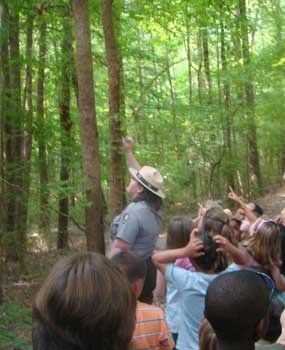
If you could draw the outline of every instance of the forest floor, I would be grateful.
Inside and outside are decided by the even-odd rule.
[[[28,350],[32,349],[31,342],[31,309],[33,298],[43,279],[47,274],[50,269],[61,256],[70,254],[84,249],[84,236],[75,232],[70,235],[70,250],[62,252],[55,251],[54,243],[56,240],[56,232],[51,233],[47,240],[43,240],[35,231],[30,234],[30,248],[27,254],[24,270],[17,266],[10,265],[8,273],[4,281],[4,302],[0,307],[0,350]],[[257,201],[264,209],[265,214],[272,217],[279,214],[281,209],[285,207],[285,187],[272,189]]]

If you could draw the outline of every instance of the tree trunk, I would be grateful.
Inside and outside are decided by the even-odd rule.
[[[208,104],[211,105],[212,105],[212,84],[210,66],[209,52],[208,41],[208,34],[207,27],[201,30],[202,34],[203,57],[205,71],[206,81],[206,87],[208,99]]]
[[[69,177],[71,145],[71,132],[72,124],[70,118],[70,94],[71,78],[72,60],[71,55],[73,54],[72,41],[72,30],[70,21],[69,6],[66,9],[66,15],[63,20],[63,36],[61,58],[61,70],[60,93],[59,107],[61,130],[61,157],[60,180],[61,192],[59,196],[58,233],[57,245],[57,249],[64,249],[68,247],[68,233],[69,211],[69,198],[68,193]]]
[[[22,130],[23,125],[22,121],[21,98],[21,69],[19,43],[19,14],[17,9],[12,8],[10,15],[10,28],[9,32],[10,54],[10,96],[11,102],[9,105],[9,119],[6,120],[7,130],[7,149],[9,154],[6,159],[7,199],[7,230],[9,234],[7,249],[7,258],[15,260],[22,260],[25,248],[25,239],[24,235],[20,235],[19,228],[21,226],[23,199],[22,180],[23,178],[21,152]]]
[[[27,62],[26,67],[25,83],[23,101],[23,108],[25,115],[25,123],[24,134],[22,140],[22,148],[23,170],[24,174],[23,179],[23,199],[24,197],[22,208],[22,224],[18,229],[22,231],[21,235],[25,235],[27,231],[28,210],[30,187],[30,171],[31,165],[32,145],[33,123],[33,110],[32,87],[32,64],[31,62],[33,54],[33,38],[34,16],[30,14],[27,17],[26,47],[26,58]]]
[[[1,215],[1,219],[0,223],[1,227],[1,240],[0,240],[2,248],[1,250],[4,251],[3,242],[4,238],[3,233],[6,232],[7,220],[7,205],[8,200],[6,188],[8,187],[6,184],[6,168],[4,168],[4,156],[7,163],[11,156],[9,151],[10,137],[9,138],[10,131],[9,124],[10,96],[9,51],[8,47],[9,45],[8,37],[9,29],[9,19],[8,8],[5,1],[1,1],[1,23],[2,29],[0,33],[1,67],[2,67],[1,74],[1,144]],[[5,135],[8,134],[8,137]]]
[[[108,69],[109,91],[109,119],[110,141],[110,163],[109,167],[110,177],[110,209],[111,219],[122,211],[124,200],[123,162],[121,121],[122,117],[121,108],[121,63],[117,40],[116,37],[116,25],[114,25],[113,2],[113,0],[101,0],[102,12],[102,18]]]
[[[170,110],[172,117],[172,129],[174,140],[174,144],[176,156],[177,161],[181,158],[181,154],[180,149],[178,132],[177,127],[177,117],[175,103],[175,96],[174,91],[172,78],[170,70],[169,53],[169,52],[166,53],[167,65],[167,71],[166,69],[167,74],[170,96]]]
[[[103,207],[100,168],[98,131],[96,119],[92,59],[91,44],[90,23],[87,0],[72,0],[72,4],[75,21],[75,34],[77,53],[77,67],[80,121],[80,130],[82,146],[83,162],[84,175],[86,179],[86,193],[87,201],[91,204],[86,209],[86,230],[87,246],[88,250],[96,250],[104,254],[105,249],[104,238]]]
[[[188,80],[189,98],[189,106],[191,109],[193,95],[192,80],[192,59],[191,54],[190,35],[190,27],[189,22],[188,13],[186,13],[186,51],[187,57],[188,75]]]
[[[201,31],[200,28],[197,34],[197,52],[199,63],[197,74],[198,95],[198,98],[200,106],[202,105],[202,79],[201,74],[203,58],[202,57],[201,36]]]
[[[45,15],[41,8],[39,11],[40,30],[39,37],[39,53],[38,74],[37,97],[37,107],[38,129],[38,137],[39,159],[40,185],[40,210],[39,227],[42,232],[46,232],[49,228],[49,192],[47,187],[49,179],[48,178],[48,167],[47,156],[45,132],[45,114],[44,107],[45,85],[45,74],[46,52],[47,45],[46,42],[47,38],[46,21],[44,17]]]
[[[226,55],[225,37],[224,28],[224,20],[223,22],[224,14],[224,4],[223,0],[221,0],[220,5],[220,31],[221,53],[221,60],[223,76],[223,104],[225,119],[225,138],[227,150],[226,155],[226,171],[227,189],[230,186],[234,187],[234,176],[235,170],[232,166],[233,162],[232,141],[232,123],[231,102],[231,98],[230,85],[227,78],[228,69]]]
[[[262,192],[262,184],[258,152],[256,130],[255,118],[254,103],[254,90],[251,77],[250,70],[248,69],[247,81],[244,84],[246,100],[247,112],[248,119],[247,130],[247,136],[249,155],[249,164],[250,180],[253,186],[252,186],[254,190],[257,189]],[[248,22],[246,10],[246,0],[239,0],[239,6],[241,26],[242,48],[243,60],[245,69],[247,69],[250,62],[250,56],[248,34]]]

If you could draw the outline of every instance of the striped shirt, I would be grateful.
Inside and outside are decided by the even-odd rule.
[[[149,349],[154,350],[162,349],[166,350],[174,348],[174,343],[170,332],[163,312],[160,308],[153,305],[149,305],[138,301],[137,303],[136,316],[136,324],[132,342],[134,349],[139,350],[145,350]]]

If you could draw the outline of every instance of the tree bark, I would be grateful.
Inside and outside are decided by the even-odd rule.
[[[208,104],[211,105],[212,105],[213,100],[212,99],[212,83],[210,65],[209,53],[208,38],[208,33],[207,26],[206,28],[202,28],[201,33],[203,34],[202,35],[203,57],[206,80],[206,88],[208,100]]]
[[[248,73],[248,78],[244,85],[248,118],[247,119],[248,122],[247,127],[247,136],[249,155],[248,159],[249,163],[249,169],[250,179],[252,186],[254,190],[258,186],[257,190],[262,191],[262,183],[259,160],[256,131],[255,115],[254,106],[254,88],[252,82],[250,71],[248,68],[250,61],[251,55],[250,57],[248,34],[248,23],[246,5],[246,0],[239,0],[240,21],[241,25],[242,47],[242,51],[244,66]],[[255,182],[257,185],[256,187]]]
[[[26,58],[27,62],[26,64],[25,83],[23,99],[23,108],[25,115],[25,123],[24,132],[22,140],[22,149],[23,173],[24,171],[22,189],[23,187],[23,197],[21,221],[22,224],[19,226],[19,230],[22,232],[21,235],[26,235],[27,230],[28,210],[29,201],[30,185],[30,171],[31,167],[32,145],[33,123],[33,110],[32,87],[32,64],[31,62],[33,54],[33,39],[34,17],[32,14],[28,14],[27,19],[26,44]]]
[[[232,143],[232,124],[231,101],[231,94],[230,85],[226,76],[228,72],[228,68],[226,56],[226,48],[224,28],[224,1],[222,0],[220,2],[220,31],[221,53],[221,59],[223,78],[223,105],[225,117],[225,138],[227,150],[226,155],[226,171],[227,189],[230,186],[234,187],[234,176],[235,170],[232,165],[233,161]]]
[[[112,219],[122,211],[124,202],[124,185],[123,176],[124,172],[123,165],[122,138],[121,119],[122,119],[121,106],[121,75],[122,73],[120,55],[116,35],[116,25],[114,24],[113,1],[111,0],[101,0],[102,14],[102,18],[104,35],[108,70],[109,92],[109,119],[110,141],[110,163],[109,167],[110,181],[110,213]]]
[[[167,66],[167,71],[166,69],[167,74],[170,96],[170,110],[172,117],[172,128],[174,139],[174,144],[176,156],[176,158],[178,161],[181,157],[181,155],[179,141],[177,126],[177,117],[175,103],[175,97],[173,83],[171,74],[170,70],[169,53],[170,52],[166,52]]]
[[[7,141],[7,148],[8,152],[6,160],[7,198],[7,231],[9,235],[7,240],[6,253],[8,259],[17,260],[22,260],[24,255],[25,245],[25,235],[20,232],[19,227],[22,226],[22,217],[23,197],[22,180],[23,178],[21,152],[22,130],[23,125],[22,118],[23,116],[21,106],[21,66],[20,59],[19,36],[19,14],[18,10],[14,8],[10,10],[9,22],[10,21],[9,39],[10,49],[10,91],[9,118],[6,119]]]
[[[57,249],[64,249],[68,247],[68,233],[69,211],[69,201],[68,190],[69,180],[71,135],[72,124],[70,117],[70,94],[71,80],[72,60],[71,55],[73,54],[72,41],[72,29],[70,23],[70,19],[69,6],[66,9],[66,15],[63,20],[63,34],[61,58],[61,69],[60,92],[59,108],[61,131],[61,157],[60,180],[61,192],[59,196],[58,233],[57,245]]]
[[[82,146],[83,163],[84,175],[86,179],[86,194],[87,200],[90,204],[86,209],[86,230],[87,246],[88,250],[96,250],[102,253],[105,251],[104,236],[103,211],[99,151],[99,143],[95,109],[95,102],[91,45],[90,22],[88,8],[88,0],[72,0],[72,5],[75,22],[75,36],[77,52],[76,54],[77,60],[78,93],[80,120],[80,131]]]
[[[47,187],[49,182],[48,173],[47,151],[46,147],[45,128],[45,112],[44,108],[45,86],[45,71],[46,57],[47,43],[46,45],[47,36],[46,21],[44,17],[45,15],[42,8],[39,12],[40,29],[39,38],[39,55],[38,72],[37,95],[37,107],[38,129],[38,137],[39,159],[40,187],[40,210],[39,227],[42,232],[46,232],[49,228],[49,192]]]

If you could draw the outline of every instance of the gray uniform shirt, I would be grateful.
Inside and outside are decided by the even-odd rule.
[[[110,231],[111,241],[117,238],[122,240],[130,244],[130,250],[137,255],[142,257],[145,259],[152,255],[159,233],[162,231],[162,224],[161,215],[149,206],[143,201],[130,203],[124,210],[124,211],[113,220]]]

